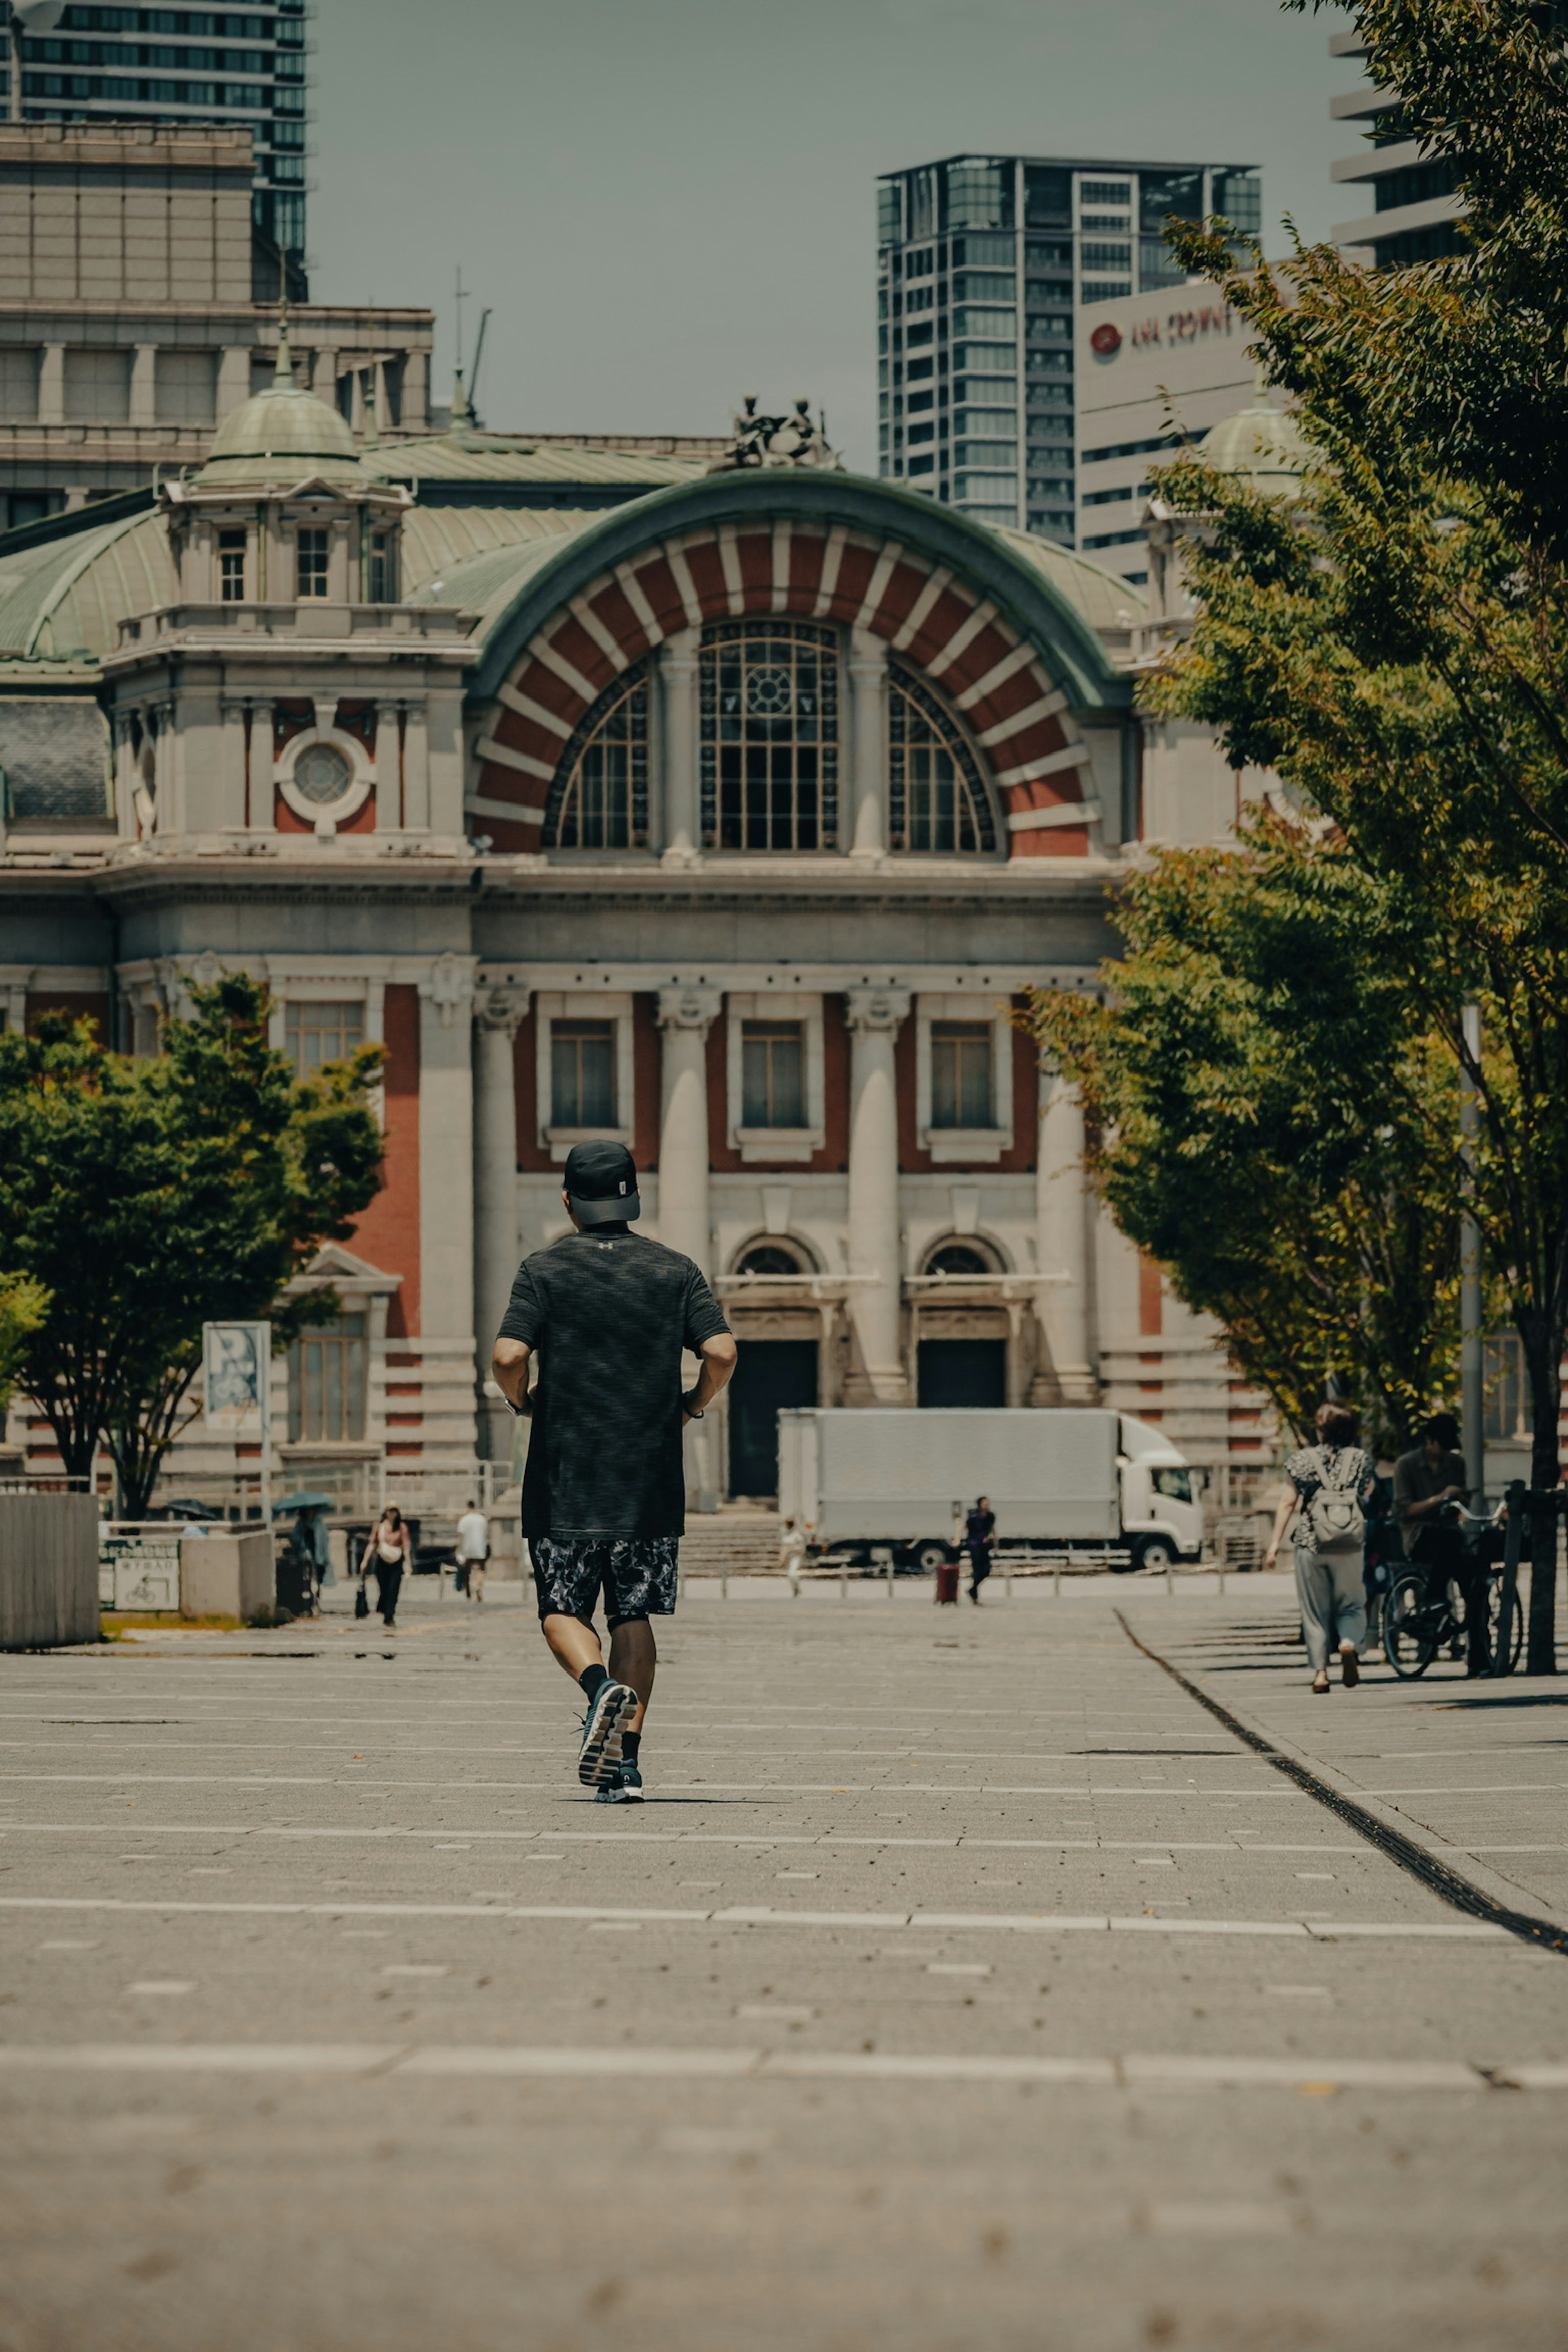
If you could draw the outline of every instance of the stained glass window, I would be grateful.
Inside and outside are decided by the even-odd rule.
[[[957,724],[934,696],[910,673],[892,665],[889,681],[889,843],[893,850],[945,854],[994,852],[996,836],[989,796],[975,761]]]
[[[573,735],[557,770],[547,809],[542,838],[544,849],[616,849],[647,847],[647,836],[648,685],[647,661],[634,665],[600,695]]]
[[[728,850],[813,851],[835,847],[837,831],[837,641],[832,629],[780,619],[758,619],[715,625],[705,630],[700,656],[700,772],[704,846]]]

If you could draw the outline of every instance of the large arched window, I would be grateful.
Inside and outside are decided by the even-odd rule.
[[[837,830],[837,642],[833,630],[780,618],[760,618],[714,625],[705,629],[700,650],[700,773],[703,845],[722,850],[816,851],[836,847]]]
[[[938,853],[994,853],[995,831],[989,795],[976,762],[957,723],[931,692],[907,670],[891,664],[889,674],[889,844],[894,851]]]
[[[568,743],[552,782],[542,833],[542,846],[547,849],[619,849],[646,847],[647,841],[648,677],[646,659],[625,671],[593,704]]]

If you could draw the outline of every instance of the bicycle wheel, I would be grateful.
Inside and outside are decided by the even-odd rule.
[[[1426,1671],[1439,1647],[1446,1612],[1427,1605],[1426,1578],[1415,1573],[1396,1578],[1384,1599],[1383,1631],[1384,1654],[1391,1668],[1401,1678],[1417,1678]]]
[[[1498,1654],[1502,1583],[1501,1575],[1487,1577],[1485,1588],[1489,1656],[1495,1662]],[[1516,1588],[1510,1622],[1507,1672],[1516,1671],[1523,1645],[1525,1608],[1524,1598]]]

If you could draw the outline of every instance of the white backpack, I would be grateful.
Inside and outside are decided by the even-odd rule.
[[[1349,1448],[1331,1453],[1328,1448],[1319,1448],[1320,1483],[1305,1507],[1306,1519],[1319,1554],[1359,1552],[1363,1547],[1367,1526],[1358,1493],[1361,1459],[1359,1449]],[[1342,1475],[1348,1465],[1352,1483],[1344,1485]]]

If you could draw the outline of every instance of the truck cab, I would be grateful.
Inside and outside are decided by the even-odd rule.
[[[1119,1417],[1118,1465],[1121,1487],[1122,1528],[1136,1567],[1156,1567],[1201,1557],[1203,1543],[1203,1512],[1192,1469],[1163,1433],[1125,1413]]]

